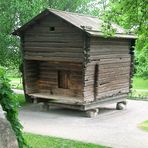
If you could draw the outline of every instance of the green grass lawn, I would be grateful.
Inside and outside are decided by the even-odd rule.
[[[25,132],[24,137],[29,146],[31,146],[33,148],[107,148],[107,147],[99,145],[88,143],[81,142],[72,140],[69,140],[58,138],[46,136],[42,136],[28,133],[26,133]]]
[[[131,97],[135,98],[146,99],[144,98],[148,97],[148,91],[142,91],[144,90],[148,90],[148,79],[146,79],[146,80],[141,78],[135,77],[133,78],[133,82],[132,87],[133,85],[132,93],[130,98],[133,98]]]
[[[139,89],[148,90],[148,79],[145,80],[141,78],[135,77],[133,79],[133,89]]]
[[[148,120],[145,121],[139,124],[139,127],[144,130],[148,132]]]

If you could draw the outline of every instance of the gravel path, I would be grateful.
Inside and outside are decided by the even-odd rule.
[[[14,93],[19,94],[24,94],[24,91],[22,90],[16,89],[12,89]]]
[[[53,136],[71,139],[100,144],[116,148],[148,148],[148,133],[142,130],[137,127],[139,123],[143,121],[148,119],[148,102],[140,101],[133,101],[129,100],[128,102],[127,109],[120,111],[115,110],[115,105],[106,106],[109,108],[101,109],[100,113],[97,117],[93,118],[87,118],[83,112],[71,110],[56,108],[52,108],[47,112],[41,111],[41,104],[31,104],[23,107],[20,113],[19,117],[23,125],[26,132],[36,133],[37,134]]]

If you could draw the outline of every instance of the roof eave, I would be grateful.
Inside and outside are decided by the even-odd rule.
[[[69,23],[82,31],[86,32],[84,29],[75,25],[69,21],[68,21],[65,19],[56,14],[51,10],[50,9],[46,9],[43,11],[35,17],[29,21],[29,22],[25,24],[21,27],[15,30],[13,30],[15,31],[10,34],[14,35],[21,36],[22,32],[26,30],[28,27],[29,26],[35,23],[36,21],[37,20],[43,17],[44,16],[49,14],[50,13],[51,13],[59,17],[65,21]]]
[[[136,35],[132,34],[125,34],[119,33],[115,33],[115,35],[111,36],[108,37],[113,38],[122,38],[133,39],[137,39],[138,37]],[[94,36],[98,37],[96,36],[100,37],[104,37],[106,36],[102,33],[104,32],[99,31],[95,31],[85,30],[90,36]]]
[[[35,23],[36,21],[37,20],[41,18],[49,13],[49,11],[50,10],[46,9],[32,19],[28,22],[19,28],[13,31],[11,34],[14,35],[20,36],[24,30],[26,30],[28,27],[29,26]]]

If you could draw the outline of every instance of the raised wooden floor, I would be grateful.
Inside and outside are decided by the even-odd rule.
[[[127,94],[123,94],[115,96],[104,98],[106,99],[101,99],[95,100],[91,102],[84,102],[81,98],[81,100],[77,98],[73,97],[69,97],[63,96],[53,95],[45,93],[32,93],[34,94],[30,94],[28,95],[32,97],[33,98],[40,98],[47,99],[50,101],[46,101],[51,105],[54,105],[66,108],[81,110],[83,110],[83,111],[97,108],[105,106],[105,105],[114,103],[123,102],[125,105],[126,103]]]
[[[57,95],[53,95],[46,93],[32,93],[34,94],[30,94],[28,95],[34,98],[40,98],[49,99],[49,101],[54,100],[58,102],[64,103],[68,104],[66,103],[71,104],[80,104],[84,103],[82,99],[83,98],[69,97],[70,96],[66,97],[68,96]]]

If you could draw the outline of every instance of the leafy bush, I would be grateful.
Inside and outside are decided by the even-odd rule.
[[[136,62],[136,75],[142,77],[146,79],[148,79],[148,42],[146,46],[145,44],[145,47],[142,48],[142,46],[140,51],[137,49],[136,51],[136,55],[135,53],[136,57],[136,60],[135,58]],[[138,44],[137,44],[137,48],[138,48],[140,49],[140,47],[138,47]]]
[[[19,148],[23,148],[24,145],[28,146],[27,145],[23,137],[22,132],[22,128],[23,128],[19,121],[18,116],[18,111],[19,105],[14,94],[13,93],[10,87],[9,81],[6,76],[5,73],[5,72],[4,68],[0,67],[0,104],[1,104],[3,109],[6,113],[6,117],[11,124],[12,128],[14,131],[16,135],[19,146]]]
[[[16,99],[18,102],[20,106],[22,106],[26,104],[26,102],[24,94],[16,94]]]

